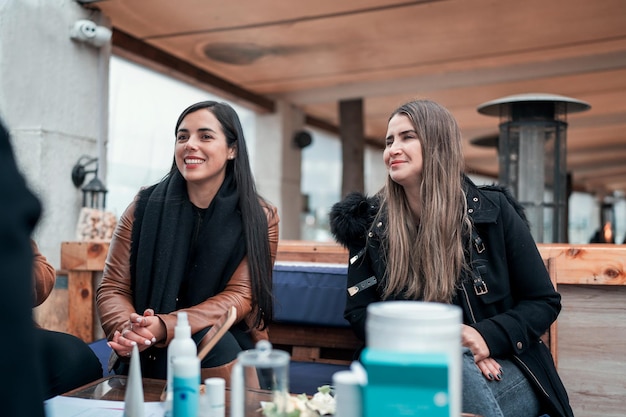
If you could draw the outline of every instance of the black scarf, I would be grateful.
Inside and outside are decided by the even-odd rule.
[[[141,315],[146,308],[152,308],[157,313],[169,313],[178,309],[195,305],[222,291],[246,253],[241,216],[238,206],[238,194],[232,175],[228,175],[201,220],[197,221],[198,215],[187,195],[186,183],[180,172],[176,171],[165,180],[140,192],[136,208],[132,232],[131,255],[131,285],[136,311]]]

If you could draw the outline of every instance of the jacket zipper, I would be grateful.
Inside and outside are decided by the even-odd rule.
[[[476,323],[475,315],[474,314],[470,301],[467,291],[463,282],[461,282],[461,286],[469,311],[472,323]]]
[[[550,398],[550,396],[546,391],[535,375],[528,367],[517,355],[513,355],[513,357],[520,365],[524,367],[524,368],[533,379],[535,382],[536,386],[540,388],[544,395],[548,398]]]

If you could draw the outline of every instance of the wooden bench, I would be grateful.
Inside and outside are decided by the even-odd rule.
[[[291,353],[292,360],[310,362],[348,365],[354,358],[354,352],[363,344],[349,327],[309,326],[293,324],[273,323],[269,330],[270,341],[276,346]],[[276,262],[290,262],[348,264],[348,252],[338,244],[330,243],[283,240],[279,242]]]

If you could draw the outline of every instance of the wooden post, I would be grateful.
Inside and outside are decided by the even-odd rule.
[[[340,101],[339,105],[340,119],[340,135],[342,146],[342,197],[353,191],[360,192],[364,192],[364,136],[362,99],[354,99],[350,100]]]
[[[68,317],[67,332],[76,336],[88,343],[94,341],[94,329],[93,324],[95,316],[94,304],[95,300],[95,274],[103,270],[105,261],[109,247],[109,242],[62,242],[61,249],[61,268],[67,271],[68,281]]]

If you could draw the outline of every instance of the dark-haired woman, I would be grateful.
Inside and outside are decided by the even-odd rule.
[[[141,355],[143,377],[166,378],[167,360],[167,347],[173,337],[178,312],[186,311],[193,336],[197,343],[219,317],[233,305],[237,308],[237,322],[202,361],[202,377],[219,376],[229,381],[232,366],[239,352],[253,347],[256,341],[267,338],[266,327],[272,317],[271,275],[278,241],[278,211],[257,194],[245,140],[238,115],[228,104],[211,101],[195,103],[183,111],[176,124],[174,162],[168,175],[159,183],[141,190],[121,217],[111,243],[103,274],[102,282],[97,291],[97,306],[102,325],[114,353],[112,364],[117,373],[125,373],[133,345],[137,345]]]

